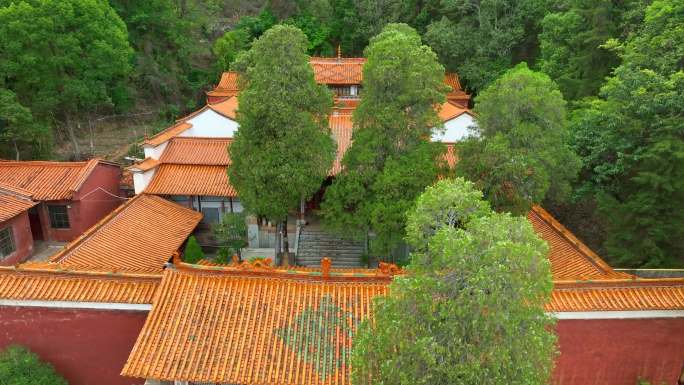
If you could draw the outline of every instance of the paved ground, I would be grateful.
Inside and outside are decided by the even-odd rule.
[[[63,248],[67,243],[63,242],[54,242],[36,241],[34,245],[34,254],[26,261],[37,262],[47,261],[51,256],[55,254]]]

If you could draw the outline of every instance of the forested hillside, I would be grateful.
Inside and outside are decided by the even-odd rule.
[[[433,50],[446,70],[458,73],[465,88],[475,96],[473,107],[492,128],[480,144],[466,143],[463,151],[474,154],[465,175],[487,168],[500,170],[497,181],[527,178],[544,187],[544,195],[536,191],[519,199],[541,196],[544,205],[591,246],[620,266],[679,266],[684,258],[684,4],[679,0],[282,0],[264,1],[228,0],[0,0],[0,157],[16,159],[80,159],[96,154],[118,159],[135,149],[129,145],[160,129],[175,118],[203,104],[205,92],[252,42],[275,24],[295,25],[307,35],[309,54],[323,56],[362,56],[369,41],[389,22],[404,22],[417,30],[423,42]],[[523,169],[499,167],[504,154],[544,165],[545,175],[522,175]],[[538,84],[540,95],[527,94],[514,86],[517,82]],[[554,145],[566,141],[571,144],[572,154],[554,150]],[[544,136],[548,121],[558,128],[558,137]],[[504,109],[499,100],[515,102]],[[495,123],[504,116],[511,124]]]

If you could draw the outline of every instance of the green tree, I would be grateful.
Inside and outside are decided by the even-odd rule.
[[[645,267],[677,266],[682,264],[684,230],[681,225],[684,220],[684,126],[681,117],[684,112],[684,64],[681,60],[684,41],[684,6],[681,2],[660,0],[648,7],[643,28],[625,44],[620,46],[623,62],[601,90],[600,99],[588,101],[573,115],[572,130],[575,134],[575,145],[583,161],[582,176],[583,182],[577,192],[597,199],[601,213],[607,222],[605,247],[611,260],[620,266]]]
[[[221,37],[215,41],[212,50],[217,59],[218,71],[227,71],[240,54],[247,51],[251,46],[252,42],[270,28],[275,25],[279,21],[268,8],[263,10],[256,16],[245,16],[240,19],[233,30],[228,31]]]
[[[125,82],[130,71],[131,48],[128,43],[126,26],[105,0],[25,0],[13,2],[1,2],[0,11],[0,66],[0,87],[13,91],[21,105],[28,106],[35,117],[46,120],[55,118],[65,124],[76,156],[80,155],[77,142],[78,130],[77,115],[100,108],[111,108],[125,99]]]
[[[148,103],[169,103],[172,110],[195,107],[197,91],[210,80],[214,80],[214,74],[204,62],[208,62],[211,54],[206,15],[202,13],[207,8],[212,8],[210,2],[194,0],[173,1],[159,0],[132,1],[128,0],[110,0],[112,6],[126,23],[130,34],[130,43],[135,50],[133,61],[134,67],[132,79],[140,99],[148,99]]]
[[[360,239],[372,232],[375,237],[373,244],[376,252],[388,254],[404,238],[405,214],[423,189],[436,180],[442,146],[429,140],[433,128],[439,126],[440,122],[434,107],[445,100],[443,80],[444,70],[429,47],[422,45],[418,34],[406,24],[389,24],[379,36],[374,37],[365,52],[368,59],[363,71],[363,92],[361,101],[354,113],[353,146],[344,154],[342,172],[327,189],[322,206],[322,216],[328,226]]]
[[[248,245],[248,230],[244,213],[225,213],[220,223],[215,224],[212,228],[214,235],[221,246],[227,248],[230,254],[225,256],[233,255],[237,255],[240,259],[241,255],[241,249]],[[228,262],[227,260],[223,262]]]
[[[570,138],[567,129],[565,102],[555,83],[545,74],[532,71],[522,62],[494,82],[476,98],[476,108],[478,127],[477,132],[458,145],[459,161],[457,165],[457,172],[476,183],[497,211],[509,211],[515,214],[524,215],[531,206],[547,199],[558,201],[566,197],[570,191],[570,184],[576,176],[579,166],[578,158],[569,145]]]
[[[51,133],[48,126],[35,120],[30,110],[19,103],[14,92],[0,88],[0,143],[4,143],[12,148],[13,155],[16,160],[20,160],[22,153],[29,152],[29,158],[35,158],[45,154],[49,149],[51,142]]]
[[[183,261],[192,264],[194,264],[205,258],[205,255],[195,236],[189,236],[183,255]]]
[[[212,50],[217,59],[217,64],[219,71],[226,71],[230,69],[230,65],[234,62],[238,55],[248,49],[251,42],[251,36],[245,29],[236,29],[227,32],[221,37],[215,41]]]
[[[299,206],[300,199],[308,199],[321,187],[334,158],[335,145],[330,135],[327,118],[332,105],[332,96],[325,86],[317,84],[306,53],[307,38],[297,27],[280,25],[267,30],[236,63],[236,67],[241,74],[242,90],[238,97],[240,106],[237,117],[240,127],[230,148],[232,164],[228,171],[231,180],[248,212],[284,223],[284,251],[289,253],[286,230],[288,211]]]
[[[390,285],[388,296],[375,299],[373,308],[374,320],[362,323],[355,337],[352,355],[352,383],[415,384],[543,384],[549,382],[554,359],[555,337],[552,329],[553,319],[544,312],[544,306],[550,299],[552,284],[547,244],[538,237],[525,218],[490,212],[472,185],[462,180],[441,180],[437,185],[426,190],[408,220],[414,230],[407,240],[420,251],[413,255],[406,276],[396,277]]]
[[[481,90],[517,62],[524,60],[532,61],[536,55],[538,22],[546,12],[549,1],[527,0],[454,0],[441,2],[426,30],[425,39],[438,55],[448,70],[457,72],[468,88],[472,90]]]
[[[406,227],[406,239],[416,254],[426,252],[430,239],[443,227],[461,228],[472,219],[481,217],[491,214],[491,209],[489,203],[483,199],[483,193],[475,188],[474,184],[461,178],[444,179],[427,188],[418,198],[415,206],[408,217]],[[414,263],[419,262],[414,259]]]
[[[624,38],[633,30],[633,25],[642,18],[644,0],[635,0],[619,2],[608,0],[568,0],[562,2],[560,10],[547,14],[541,22],[542,30],[539,36],[541,52],[539,68],[557,82],[567,101],[574,100],[587,96],[596,95],[605,78],[619,63],[619,58],[616,52],[610,50],[604,45],[609,39]]]
[[[67,381],[55,372],[54,368],[49,364],[42,362],[36,354],[21,346],[17,345],[11,345],[0,352],[0,384],[7,385],[31,385],[35,384],[48,385],[67,385]]]

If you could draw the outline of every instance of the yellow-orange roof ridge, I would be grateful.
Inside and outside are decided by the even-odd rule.
[[[75,162],[35,161],[0,161],[0,182],[4,186],[10,186],[16,189],[23,190],[22,194],[30,193],[34,200],[58,200],[71,199],[75,192],[79,190],[82,185],[98,164],[105,164],[118,167],[116,163],[109,162],[96,158],[87,161]]]
[[[440,106],[439,105],[438,115],[443,123],[447,121],[455,118],[463,114],[467,114],[474,115],[470,109],[457,105],[450,101],[447,101]]]
[[[140,274],[116,274],[100,272],[63,270],[56,266],[44,267],[40,265],[34,266],[28,264],[16,266],[0,266],[0,299],[43,301],[97,302],[118,303],[150,304],[161,280],[161,274],[150,275]]]
[[[199,222],[203,214],[159,197],[146,194],[139,194],[112,212],[50,259],[52,263],[57,263],[64,267],[85,270],[91,269],[137,273],[160,273],[164,265],[187,238]]]
[[[536,205],[529,211],[527,218],[532,224],[535,231],[545,240],[549,243],[550,250],[549,255],[554,280],[581,279],[587,280],[605,278],[629,278],[633,275],[616,271],[561,224],[550,214],[540,206]]]
[[[143,145],[156,146],[161,144],[178,135],[183,132],[192,127],[192,124],[184,121],[178,121],[172,126],[167,128],[156,134],[151,137],[144,140]]]
[[[237,96],[232,96],[225,100],[215,103],[211,103],[207,106],[214,111],[224,116],[234,120],[236,119],[236,115],[239,103]]]
[[[152,158],[148,157],[143,160],[144,161],[139,162],[127,167],[126,169],[128,170],[137,171],[147,171],[151,169],[155,168],[160,164],[159,160]]]
[[[219,96],[217,97],[233,96],[237,95],[239,89],[238,86],[238,82],[239,76],[237,72],[233,71],[227,71],[222,73],[219,83],[213,90],[207,92],[207,96]]]
[[[680,310],[684,310],[684,279],[644,279],[636,278],[630,279],[605,279],[590,281],[555,281],[551,301],[546,305],[547,311],[560,312],[618,311]]]

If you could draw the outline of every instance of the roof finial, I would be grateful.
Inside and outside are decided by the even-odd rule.
[[[322,277],[327,278],[330,276],[331,262],[330,258],[326,257],[322,258],[320,262]]]
[[[341,58],[341,46],[338,42],[337,52],[337,56],[338,62]]]

